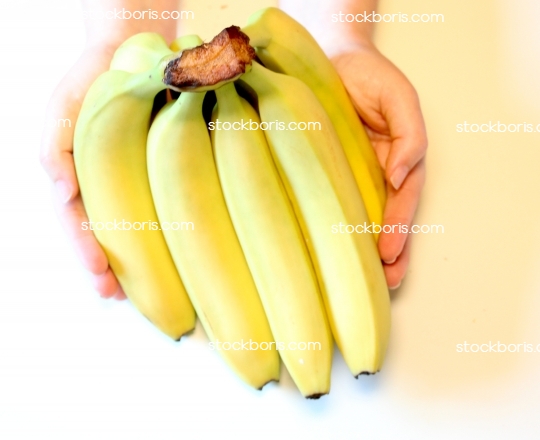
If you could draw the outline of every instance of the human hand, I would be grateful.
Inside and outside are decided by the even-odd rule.
[[[157,5],[153,0],[81,0],[82,9],[89,18],[85,20],[87,43],[82,55],[56,88],[49,102],[46,119],[47,123],[42,138],[40,157],[41,162],[55,186],[53,198],[55,210],[84,267],[89,271],[92,284],[103,298],[127,299],[110,267],[106,256],[91,230],[82,230],[82,223],[89,221],[79,191],[73,157],[73,142],[75,126],[85,95],[95,79],[109,68],[111,60],[117,47],[129,37],[140,32],[158,32],[168,41],[172,41],[176,35],[177,20],[155,20],[147,14],[141,19],[116,20],[110,17],[111,11],[126,9],[140,12],[149,10],[161,17],[178,9],[177,0],[160,0]],[[55,122],[69,120],[69,127],[58,127]]]
[[[384,212],[384,225],[406,225],[410,228],[419,200],[425,177],[425,156],[427,145],[427,136],[417,93],[405,76],[368,41],[348,46],[346,50],[330,56],[365,126],[387,180],[387,202]],[[384,264],[384,269],[389,287],[393,289],[399,287],[408,267],[411,237],[409,233],[400,233],[397,226],[392,233],[381,232],[378,243],[379,251]]]
[[[106,44],[102,43],[84,50],[82,55],[56,88],[50,100],[47,111],[46,124],[42,139],[40,154],[40,161],[54,184],[53,201],[55,210],[84,267],[89,271],[91,282],[103,298],[125,299],[126,297],[118,281],[109,266],[106,255],[91,230],[83,230],[81,226],[88,218],[80,195],[73,158],[73,142],[75,125],[86,93],[96,78],[108,68],[117,44]],[[63,127],[59,127],[58,121],[66,121]]]

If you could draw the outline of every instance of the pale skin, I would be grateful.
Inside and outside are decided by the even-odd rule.
[[[384,216],[386,224],[411,224],[418,202],[424,179],[424,157],[427,143],[424,125],[416,92],[405,76],[373,47],[371,40],[372,28],[369,24],[343,23],[329,28],[331,14],[336,12],[355,13],[375,10],[375,0],[335,0],[331,2],[307,0],[284,0],[279,5],[307,27],[319,41],[334,63],[366,127],[388,181],[388,200]],[[114,51],[128,37],[139,32],[150,31],[161,33],[169,44],[176,36],[176,22],[172,20],[122,20],[93,18],[86,20],[87,43],[81,56],[54,91],[47,109],[47,120],[71,119],[71,127],[59,128],[47,123],[42,139],[40,159],[54,185],[53,201],[56,212],[83,265],[88,272],[93,286],[103,298],[126,299],[125,295],[92,231],[81,229],[81,223],[89,221],[79,192],[73,158],[73,138],[74,128],[85,94],[96,77],[108,69]],[[382,233],[379,242],[379,250],[383,261],[388,284],[392,288],[398,287],[405,274],[409,259],[410,239],[407,235]],[[179,9],[178,0],[81,0],[83,10],[91,17],[100,17],[106,11],[125,8],[132,11],[173,11]]]
[[[386,177],[388,198],[384,213],[384,225],[411,225],[417,208],[425,177],[425,155],[427,147],[427,136],[418,96],[414,88],[402,72],[378,51],[372,42],[373,22],[332,22],[332,14],[368,14],[377,9],[377,0],[280,0],[280,7],[298,20],[314,35],[334,64],[345,85],[370,138]],[[389,288],[398,288],[405,275],[409,263],[411,235],[398,232],[397,226],[394,233],[381,233],[378,245]]]

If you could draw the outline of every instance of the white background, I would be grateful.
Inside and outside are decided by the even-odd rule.
[[[540,439],[538,411],[540,404],[539,353],[457,353],[457,343],[540,343],[539,307],[540,279],[540,134],[457,134],[456,124],[464,122],[540,123],[540,3],[534,0],[443,0],[381,1],[381,12],[445,13],[445,23],[420,24],[388,23],[377,26],[376,41],[381,50],[407,74],[420,93],[429,132],[428,177],[416,224],[444,224],[445,234],[415,236],[409,273],[401,288],[393,296],[393,332],[385,369],[374,377],[351,378],[338,353],[334,359],[331,394],[317,401],[304,401],[285,372],[279,385],[271,384],[261,392],[251,390],[234,377],[215,352],[209,351],[203,331],[174,344],[138,315],[128,302],[103,301],[89,286],[51,208],[49,183],[37,159],[47,100],[59,80],[77,58],[84,44],[83,22],[78,17],[79,3],[73,0],[2,0],[0,8],[0,93],[3,111],[0,134],[0,439],[194,439],[209,434],[230,438],[391,439]],[[206,40],[229,24],[243,25],[250,13],[272,2],[199,0],[186,2],[182,8],[195,11],[195,20],[183,23],[185,33],[197,32]]]

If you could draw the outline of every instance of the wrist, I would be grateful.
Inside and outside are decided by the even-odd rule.
[[[177,21],[171,13],[179,8],[177,0],[161,0],[157,3],[153,0],[82,0],[82,4],[85,21],[87,40],[87,46],[110,46],[117,47],[128,38],[138,33],[145,32],[155,32],[161,34],[169,44],[176,38],[176,31]]]
[[[115,52],[123,41],[119,41],[112,39],[102,38],[104,39],[97,39],[87,40],[86,44],[83,51],[84,52],[83,56],[87,58],[96,56],[102,59],[106,58],[110,61],[113,57]]]
[[[156,32],[163,36],[167,43],[172,42],[176,36],[176,22],[172,20],[168,23],[156,23],[141,21],[137,22],[133,20],[126,20],[122,24],[114,23],[108,23],[106,22],[87,24],[87,37],[86,48],[96,47],[107,48],[111,47],[115,49],[122,44],[125,40],[134,35],[143,32]]]
[[[334,32],[326,32],[321,35],[315,35],[315,37],[322,48],[329,58],[332,58],[346,53],[357,52],[376,51],[376,49],[370,35],[351,29],[341,29]]]

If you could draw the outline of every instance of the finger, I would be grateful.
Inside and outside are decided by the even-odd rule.
[[[390,94],[385,96],[384,106],[387,110],[385,114],[392,142],[386,164],[386,178],[396,190],[400,188],[409,173],[425,155],[427,147],[427,136],[418,96],[413,87],[409,85],[409,87],[401,87],[400,91],[393,90]]]
[[[102,274],[98,275],[92,275],[91,278],[92,284],[95,290],[99,293],[101,297],[107,299],[111,298],[120,299],[122,295],[125,297],[124,293],[117,279],[110,268],[107,268],[106,272]]]
[[[425,179],[425,161],[421,160],[412,170],[399,190],[396,190],[388,184],[388,196],[384,214],[383,229],[379,237],[378,245],[381,258],[385,263],[390,264],[396,261],[402,251],[408,237],[413,218],[416,211]],[[384,227],[387,225],[391,227]]]
[[[128,298],[120,285],[119,289],[113,298],[116,300],[120,301],[125,300]]]
[[[50,102],[43,133],[40,151],[40,161],[42,165],[55,185],[56,190],[59,198],[62,202],[66,203],[74,198],[78,193],[79,189],[76,176],[73,158],[73,140],[75,120],[70,119],[70,115],[78,114],[78,108],[79,104],[73,101],[73,99],[66,95],[66,89],[60,89],[55,92]]]
[[[93,233],[88,224],[88,219],[80,195],[70,202],[66,203],[62,203],[55,194],[54,201],[54,205],[60,220],[82,264],[90,273],[93,286],[103,298],[114,298],[120,300],[125,299],[126,297],[117,279],[108,264],[108,260],[105,253]]]
[[[402,281],[405,276],[409,264],[410,256],[410,249],[411,241],[410,236],[406,241],[405,245],[402,252],[396,261],[392,265],[384,264],[383,266],[388,285],[390,290],[395,290],[400,286]]]
[[[48,105],[45,125],[42,137],[40,152],[40,162],[56,186],[61,200],[68,201],[72,199],[77,195],[79,190],[73,160],[73,140],[76,121],[80,112],[86,92],[99,73],[106,70],[106,64],[102,50],[87,52],[82,56],[62,80],[53,93]]]
[[[75,251],[84,267],[93,274],[98,275],[104,274],[108,268],[108,261],[105,253],[98,242],[90,228],[89,221],[80,196],[80,194],[74,199],[67,203],[63,203],[55,193],[53,196],[53,203],[60,221],[74,247]]]
[[[388,157],[392,144],[392,142],[388,135],[382,134],[379,133],[368,126],[364,126],[367,134],[375,151],[377,158],[382,170],[385,171]]]
[[[82,264],[90,273],[93,286],[103,298],[114,298],[120,300],[125,299],[126,297],[117,279],[109,266],[107,257],[89,226],[87,216],[80,196],[68,203],[63,203],[55,196],[54,205],[61,222]]]

